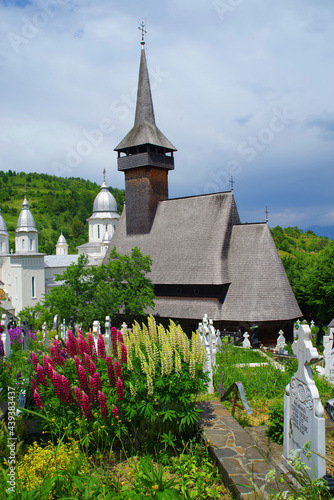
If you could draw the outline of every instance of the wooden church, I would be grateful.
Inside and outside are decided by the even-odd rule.
[[[144,46],[142,42],[136,109],[134,126],[115,149],[118,154],[118,169],[125,173],[125,207],[109,246],[122,254],[129,254],[134,246],[138,246],[144,255],[150,255],[153,261],[150,277],[155,286],[156,304],[153,313],[162,324],[170,318],[178,322],[188,331],[196,329],[205,312],[217,328],[235,332],[240,328],[248,331],[256,323],[260,339],[275,338],[281,328],[289,338],[292,333],[292,322],[302,315],[292,291],[269,229],[265,223],[241,224],[233,194],[226,192],[172,199],[168,199],[168,173],[174,169],[174,156],[175,148],[156,125]]]

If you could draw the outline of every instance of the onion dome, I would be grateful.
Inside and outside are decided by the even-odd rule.
[[[27,231],[37,232],[34,219],[30,211],[29,206],[27,199],[25,194],[22,209],[22,210],[18,219],[17,227],[16,231],[24,231],[29,232]]]
[[[67,244],[67,242],[65,238],[62,233],[61,234],[58,239],[57,242],[57,244]]]
[[[109,188],[105,181],[105,169],[104,172],[104,179],[100,191],[96,197],[94,201],[93,208],[93,213],[102,212],[117,212],[117,204],[114,196],[110,193]]]
[[[6,234],[6,235],[8,234],[6,226],[6,224],[3,217],[1,213],[1,208],[0,211],[0,233],[2,234]]]

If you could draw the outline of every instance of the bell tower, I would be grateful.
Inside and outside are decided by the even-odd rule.
[[[126,231],[128,235],[149,233],[151,228],[159,201],[168,200],[168,172],[174,169],[174,162],[173,153],[176,149],[156,126],[147,64],[145,52],[144,29],[143,22],[140,28],[142,32],[141,53],[135,119],[134,126],[115,149],[118,153],[118,170],[125,172]]]

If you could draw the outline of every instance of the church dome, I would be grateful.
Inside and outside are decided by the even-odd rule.
[[[58,239],[57,242],[57,244],[65,244],[67,243],[65,238],[62,233],[61,234]]]
[[[104,173],[104,178],[102,186],[101,184],[100,194],[99,192],[94,201],[93,208],[93,213],[100,212],[117,212],[117,204],[114,196],[110,193],[109,188],[105,181],[105,170]]]
[[[27,199],[25,195],[22,207],[22,210],[18,219],[17,227],[16,231],[37,231],[34,219],[30,211],[29,206]]]
[[[7,235],[7,230],[5,222],[3,217],[1,213],[1,208],[0,211],[0,233],[6,233]]]

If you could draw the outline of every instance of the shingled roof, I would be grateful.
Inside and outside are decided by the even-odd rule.
[[[229,192],[192,197],[166,200],[159,203],[150,234],[126,235],[126,214],[124,209],[115,232],[111,241],[111,247],[116,246],[116,250],[122,254],[129,254],[134,246],[138,246],[145,255],[149,254],[153,261],[150,278],[155,284],[174,284],[191,285],[202,284],[217,285],[229,283],[230,279],[228,273],[227,258],[233,224],[240,222],[233,195]]]
[[[111,242],[110,248],[115,246],[118,253],[129,254],[134,246],[138,246],[144,255],[150,255],[153,261],[150,277],[154,284],[185,285],[228,285],[228,291],[223,303],[214,298],[161,297],[157,300],[154,312],[162,317],[181,318],[201,318],[205,312],[215,321],[257,322],[296,319],[302,315],[292,291],[268,227],[265,223],[253,224],[241,224],[232,192],[226,192],[193,197],[167,200],[159,203],[154,222],[150,233],[142,235],[126,235],[126,214],[124,210]]]
[[[231,281],[227,295],[222,308],[222,316],[226,321],[233,320],[256,322],[264,321],[287,320],[295,319],[302,316],[301,312],[293,293],[269,229],[265,223],[245,224],[234,226],[232,233],[228,264],[229,274]]]

